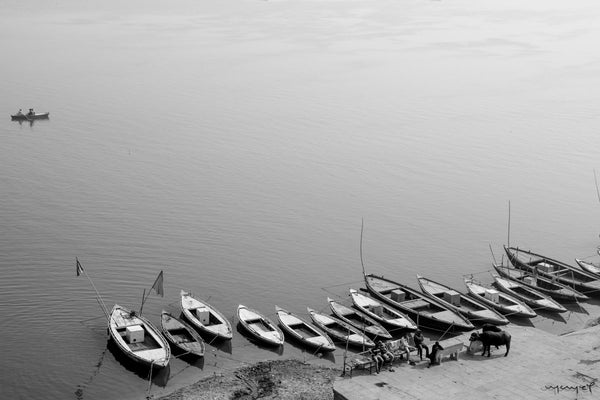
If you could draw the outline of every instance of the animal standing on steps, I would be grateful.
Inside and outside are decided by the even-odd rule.
[[[506,352],[504,356],[506,357],[509,353],[511,340],[511,335],[505,331],[499,332],[485,331],[481,333],[475,332],[471,334],[470,341],[481,341],[483,345],[483,351],[482,356],[485,356],[486,350],[489,358],[490,356],[490,349],[491,345],[499,346],[502,345],[506,345]]]

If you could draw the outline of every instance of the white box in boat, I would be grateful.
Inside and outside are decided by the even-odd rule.
[[[201,308],[197,308],[196,311],[196,316],[200,322],[204,325],[208,325],[209,323],[210,317],[210,313],[208,309],[203,307]]]
[[[460,305],[460,293],[457,292],[453,290],[451,290],[443,293],[443,299],[453,305]]]
[[[391,300],[398,302],[403,302],[405,299],[405,292],[399,289],[393,289],[391,293]]]
[[[543,262],[540,263],[535,266],[541,271],[547,273],[555,271],[554,270],[554,266],[550,264]]]
[[[383,307],[380,305],[375,305],[371,307],[371,311],[375,314],[381,317],[383,316]]]
[[[499,293],[497,290],[493,289],[486,289],[485,294],[485,298],[494,302],[498,302],[499,300]]]
[[[133,325],[135,326],[130,326],[126,327],[126,331],[125,333],[126,339],[128,343],[136,343],[143,342],[144,340],[144,329],[139,325]]]
[[[535,285],[535,278],[530,276],[527,276],[523,278],[524,283],[531,285]]]

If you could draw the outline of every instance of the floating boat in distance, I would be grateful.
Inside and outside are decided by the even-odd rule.
[[[521,301],[497,290],[476,283],[471,279],[466,278],[465,281],[469,294],[489,306],[494,308],[503,314],[516,317],[533,318],[537,315],[530,307]]]
[[[337,318],[317,312],[317,311],[307,306],[307,310],[314,324],[330,336],[330,337],[352,346],[365,348],[366,347],[374,347],[375,343],[356,328],[349,324]]]
[[[202,338],[195,329],[185,322],[177,318],[166,311],[162,311],[161,316],[161,326],[163,334],[168,341],[176,348],[185,353],[198,357],[203,357],[205,352],[205,345]]]
[[[202,333],[222,339],[228,340],[232,338],[232,330],[231,325],[227,318],[216,309],[206,302],[198,299],[188,292],[181,290],[181,305],[182,311],[187,320],[197,329]]]
[[[560,302],[576,302],[588,300],[589,297],[572,288],[551,279],[538,274],[536,275],[526,271],[503,265],[493,264],[495,271],[501,276],[515,281],[543,293]]]
[[[477,300],[455,290],[450,287],[420,276],[416,276],[422,291],[437,298],[448,306],[452,308],[466,317],[473,323],[480,325],[486,324],[501,325],[507,325],[510,321],[494,309]]]
[[[372,318],[381,323],[386,324],[394,330],[404,330],[415,331],[417,326],[412,319],[391,307],[384,304],[373,298],[363,295],[354,289],[350,289],[350,293],[354,306]]]
[[[597,296],[600,295],[600,277],[563,262],[559,261],[531,252],[512,247],[508,247],[504,246],[505,251],[511,263],[517,268],[546,277],[573,288],[588,296],[593,295]]]
[[[585,271],[591,273],[595,275],[600,276],[600,265],[587,261],[581,259],[575,258],[576,263]]]
[[[364,313],[360,311],[337,302],[330,298],[327,299],[333,314],[343,321],[355,327],[360,331],[365,333],[375,339],[383,339],[387,340],[392,339],[392,335],[378,322]]]
[[[522,284],[516,281],[504,278],[497,274],[492,274],[495,285],[498,289],[525,303],[534,309],[534,310],[541,309],[552,312],[562,313],[567,311],[567,309],[548,296],[536,290]]]
[[[275,306],[279,322],[283,330],[292,337],[304,344],[319,351],[330,352],[335,350],[335,345],[328,335],[297,316],[289,312],[282,308]]]
[[[134,312],[115,304],[108,319],[108,328],[110,337],[121,351],[130,359],[146,367],[157,368],[163,368],[167,366],[169,362],[171,353],[168,342],[160,332],[150,321]]]
[[[474,326],[466,317],[443,304],[434,297],[427,295],[400,283],[378,276],[371,274],[364,276],[367,289],[376,298],[401,311],[407,315],[421,327],[444,331],[448,330],[459,331],[469,331],[474,329]]]
[[[31,113],[23,114],[19,114],[19,113],[11,115],[11,120],[22,121],[27,121],[43,119],[48,119],[49,117],[49,112],[45,112],[47,113],[39,113],[29,114]]]
[[[284,334],[272,321],[257,311],[249,308],[243,305],[239,305],[237,311],[238,319],[240,323],[245,329],[249,333],[256,339],[271,346],[279,346],[284,344]]]

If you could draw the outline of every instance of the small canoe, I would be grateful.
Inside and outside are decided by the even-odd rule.
[[[521,301],[495,289],[484,286],[476,283],[471,279],[466,278],[465,281],[469,294],[489,306],[494,308],[503,314],[516,317],[533,318],[537,315],[530,307]]]
[[[19,120],[24,121],[42,119],[48,119],[49,117],[49,112],[45,112],[47,113],[24,114],[17,114],[11,115],[11,120]]]
[[[512,247],[508,247],[504,246],[505,251],[511,263],[517,268],[546,277],[563,284],[572,287],[582,293],[589,296],[600,296],[600,277],[563,262],[559,261],[531,252]]]
[[[474,325],[464,316],[443,304],[434,297],[423,293],[402,284],[380,276],[370,274],[364,276],[367,289],[376,298],[401,311],[407,315],[421,327],[443,331],[449,330],[458,332],[465,331],[469,331],[475,329]]]
[[[417,326],[412,319],[391,307],[384,304],[377,300],[359,293],[356,289],[350,289],[350,293],[354,306],[372,318],[381,323],[386,324],[394,330],[404,330],[415,331]]]
[[[450,287],[420,276],[416,277],[423,292],[435,297],[466,317],[472,322],[478,325],[488,324],[499,325],[507,325],[510,321],[494,309],[477,300],[455,290]]]
[[[589,300],[589,297],[572,288],[538,274],[533,274],[529,272],[504,265],[493,264],[495,271],[501,276],[518,282],[524,285],[543,293],[560,302],[576,302]]]
[[[269,345],[276,346],[284,345],[284,336],[282,331],[269,319],[258,312],[243,305],[239,305],[237,310],[238,320],[248,333],[258,340]]]
[[[375,339],[383,339],[387,340],[392,339],[392,335],[378,322],[364,313],[356,309],[349,307],[337,302],[330,298],[327,299],[334,316],[335,315],[343,321],[353,326]]]
[[[337,318],[317,312],[316,310],[307,307],[307,310],[311,318],[315,325],[324,331],[332,338],[352,346],[365,348],[366,347],[374,347],[375,343],[356,328],[349,324]]]
[[[281,326],[284,332],[307,346],[314,348],[318,351],[330,352],[335,350],[335,346],[333,342],[326,333],[322,332],[317,328],[295,315],[282,308],[275,306],[280,326]]]
[[[182,311],[187,320],[197,329],[201,332],[221,339],[228,340],[232,338],[232,331],[231,324],[223,314],[206,302],[195,297],[191,293],[181,290],[181,305]]]
[[[121,351],[130,359],[146,367],[157,368],[163,368],[167,366],[169,362],[171,353],[169,345],[167,341],[157,328],[147,319],[136,313],[118,305],[114,305],[108,321],[108,329],[110,337]]]
[[[540,309],[552,312],[562,313],[567,311],[567,309],[548,296],[536,290],[515,281],[501,277],[497,274],[492,274],[495,285],[498,289],[525,303],[531,307],[534,311]]]
[[[203,357],[205,352],[205,345],[202,338],[195,329],[185,322],[177,318],[166,311],[162,311],[161,316],[161,326],[163,334],[168,341],[177,349],[184,353],[199,357]]]
[[[576,258],[575,260],[578,265],[585,271],[591,273],[595,275],[600,276],[600,264],[593,263],[591,262]]]

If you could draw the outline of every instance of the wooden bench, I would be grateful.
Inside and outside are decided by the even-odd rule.
[[[458,361],[459,355],[462,350],[464,346],[463,342],[459,340],[454,338],[443,340],[438,342],[443,348],[442,350],[438,350],[435,361],[436,364],[440,364],[443,357],[448,357],[452,358]]]

